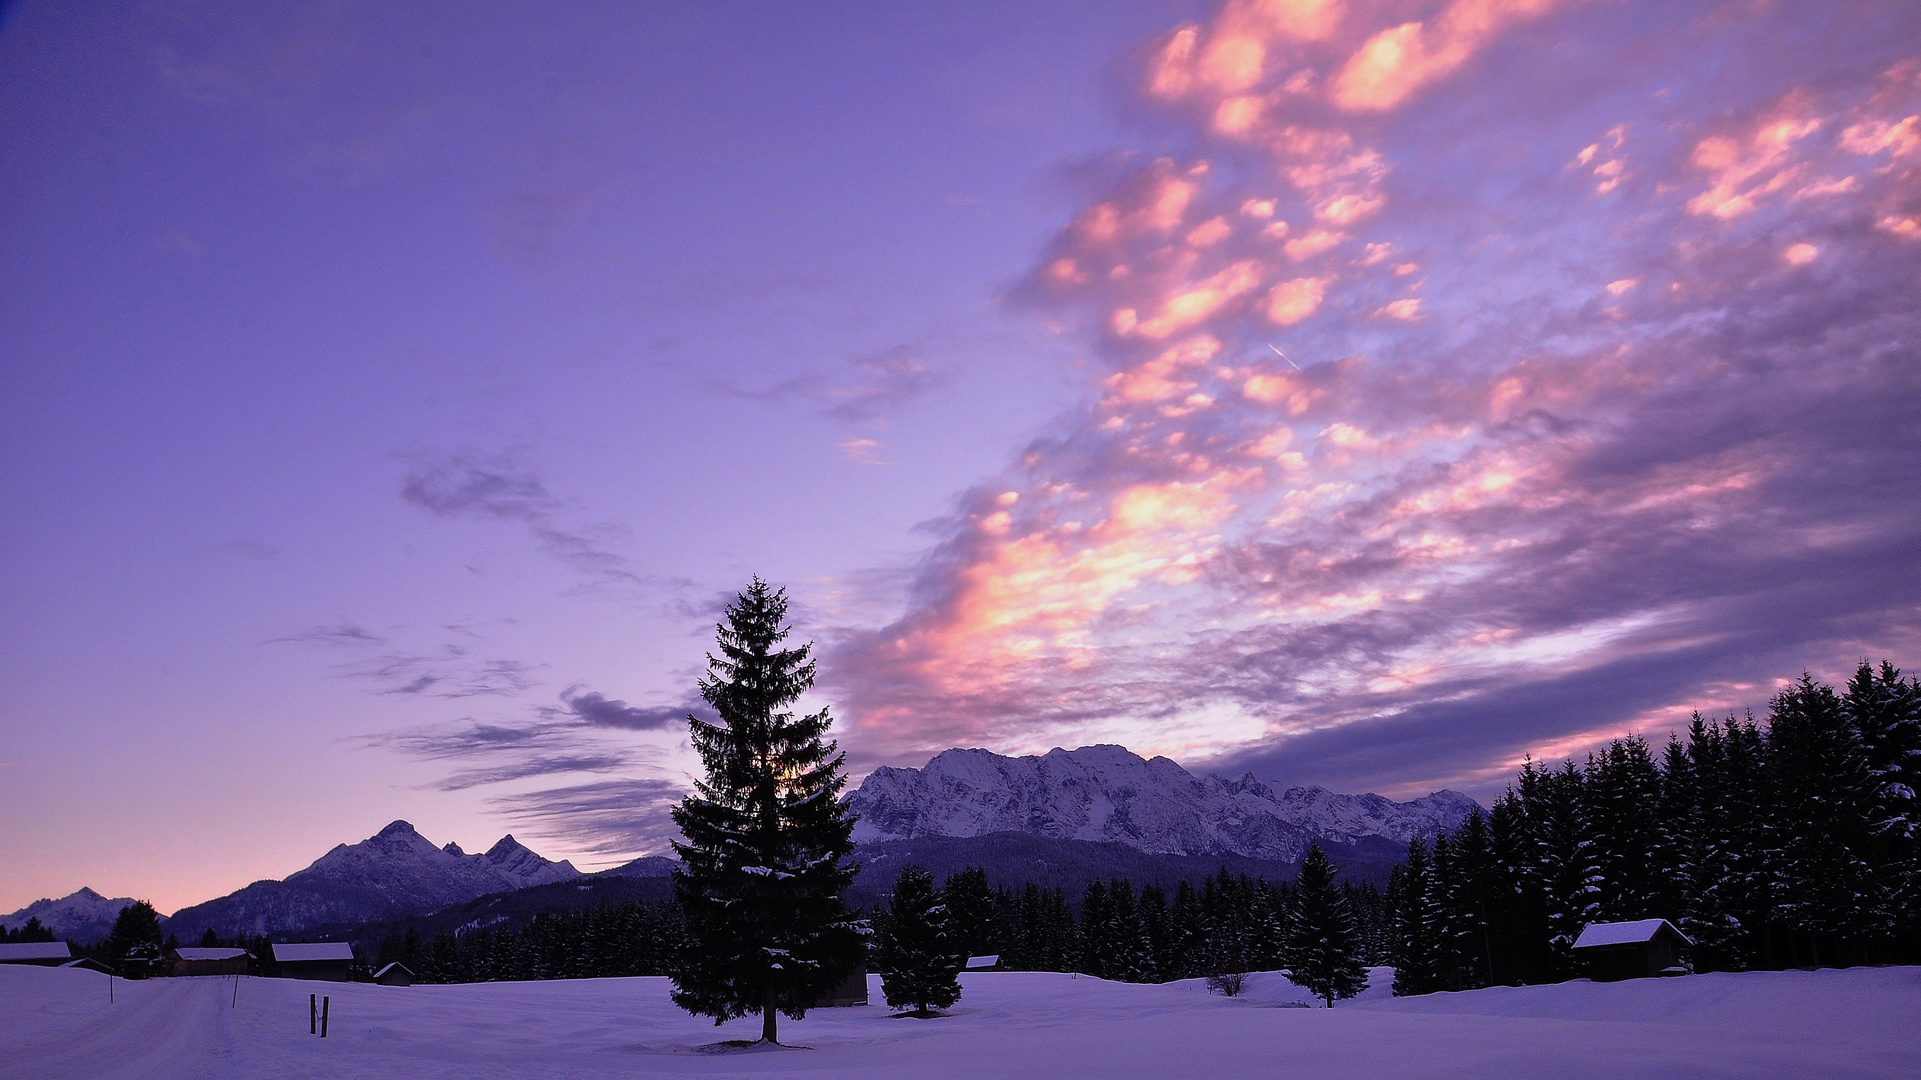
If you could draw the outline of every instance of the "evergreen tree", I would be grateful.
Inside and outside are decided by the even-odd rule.
[[[1487,822],[1494,866],[1489,904],[1491,981],[1501,984],[1518,985],[1544,980],[1548,968],[1545,894],[1532,855],[1534,848],[1531,825],[1518,792],[1512,787],[1493,804]],[[1522,777],[1535,769],[1531,761],[1523,765]]]
[[[145,975],[149,966],[159,958],[162,939],[157,910],[148,901],[137,901],[120,910],[106,941],[106,950],[109,961],[126,977],[140,977]]]
[[[912,1008],[912,1015],[924,1018],[935,1015],[934,1009],[950,1007],[962,995],[958,975],[964,963],[950,931],[950,912],[934,891],[932,876],[918,866],[907,866],[899,874],[880,936],[879,958],[883,971],[883,993],[891,1008]]]
[[[1871,831],[1876,785],[1866,748],[1832,689],[1805,676],[1778,696],[1771,705],[1768,739],[1768,763],[1777,798],[1774,815],[1776,867],[1777,911],[1790,929],[1804,935],[1814,964],[1823,963],[1823,943],[1828,946],[1827,962],[1838,959],[1832,952],[1843,944],[1887,935],[1893,926],[1873,861],[1874,838]]]
[[[1454,836],[1452,847],[1452,880],[1447,891],[1450,908],[1447,925],[1452,938],[1453,951],[1460,965],[1460,986],[1485,987],[1492,982],[1492,952],[1490,936],[1490,912],[1495,874],[1492,840],[1487,821],[1480,809],[1475,808]]]
[[[1171,930],[1166,892],[1157,884],[1147,884],[1140,889],[1139,903],[1142,923],[1145,929],[1149,949],[1147,978],[1152,981],[1163,981],[1178,977],[1169,974],[1171,967]]]
[[[1887,895],[1897,930],[1913,944],[1921,944],[1921,868],[1921,803],[1916,800],[1921,788],[1921,685],[1911,678],[1904,680],[1897,668],[1884,660],[1878,672],[1864,660],[1849,684],[1843,705],[1861,740],[1867,757],[1872,786],[1869,832],[1878,844],[1878,876]]]
[[[955,947],[964,956],[998,954],[1001,950],[996,927],[994,896],[983,868],[969,867],[956,872],[948,877],[941,890],[942,902],[946,908]]]
[[[1205,974],[1206,938],[1205,918],[1200,895],[1188,881],[1182,881],[1177,886],[1174,900],[1169,913],[1169,934],[1168,957],[1163,967],[1164,977],[1175,979],[1195,978]]]
[[[1662,778],[1644,741],[1637,737],[1614,741],[1599,757],[1591,757],[1582,788],[1583,827],[1591,848],[1590,858],[1596,872],[1598,891],[1595,897],[1598,918],[1607,921],[1625,921],[1666,914],[1652,910],[1663,885],[1660,865],[1651,857],[1659,846],[1659,815]]]
[[[1296,881],[1287,915],[1287,932],[1283,960],[1294,982],[1323,998],[1331,1009],[1335,1000],[1353,997],[1367,987],[1367,977],[1359,952],[1359,936],[1350,911],[1335,881],[1335,868],[1317,844],[1311,847]]]
[[[674,892],[685,914],[689,944],[673,970],[673,1001],[693,1013],[715,1017],[716,1023],[759,1012],[764,1042],[776,1042],[778,1012],[797,1019],[848,975],[859,961],[863,928],[844,908],[841,896],[859,867],[850,862],[852,822],[840,808],[844,757],[825,735],[832,722],[827,709],[800,718],[785,709],[811,687],[815,670],[808,646],[784,650],[786,597],[756,577],[729,607],[700,689],[719,723],[689,717],[690,735],[707,774],[672,814],[686,841],[673,844],[684,865],[673,877]]]
[[[1080,961],[1078,971],[1099,978],[1111,978],[1108,963],[1114,951],[1110,942],[1111,917],[1106,884],[1098,879],[1090,882],[1084,894],[1080,916]]]
[[[1105,953],[1100,962],[1106,973],[1102,977],[1131,982],[1144,982],[1152,979],[1154,970],[1151,943],[1142,914],[1130,881],[1122,877],[1111,880],[1107,889],[1106,925],[1101,940]]]
[[[1654,890],[1649,902],[1648,915],[1667,918],[1678,926],[1688,907],[1688,897],[1697,886],[1693,842],[1699,822],[1699,783],[1685,745],[1671,733],[1662,755],[1655,833],[1648,859],[1655,865]]]
[[[1743,858],[1742,819],[1735,816],[1747,790],[1744,761],[1730,753],[1732,745],[1723,728],[1704,722],[1698,713],[1691,720],[1686,748],[1685,779],[1672,764],[1667,775],[1670,794],[1664,801],[1672,807],[1679,858],[1678,874],[1681,884],[1680,929],[1693,941],[1692,958],[1696,971],[1740,971],[1749,964],[1748,936],[1741,914],[1750,908],[1748,860]],[[1735,728],[1731,717],[1727,729]],[[1750,805],[1746,817],[1754,816]]]
[[[1594,863],[1594,847],[1587,835],[1583,815],[1583,778],[1570,761],[1558,771],[1538,773],[1531,793],[1525,783],[1521,792],[1532,828],[1536,862],[1545,891],[1548,932],[1548,958],[1553,978],[1567,978],[1574,972],[1572,945],[1586,925],[1599,920],[1600,874]]]
[[[1410,842],[1407,861],[1392,872],[1389,884],[1389,901],[1395,913],[1396,947],[1394,955],[1395,974],[1392,991],[1395,996],[1426,994],[1443,988],[1440,973],[1439,911],[1433,893],[1433,878],[1427,845],[1418,837]]]
[[[1449,837],[1444,831],[1435,836],[1430,857],[1428,894],[1433,925],[1432,936],[1435,951],[1433,968],[1438,989],[1457,990],[1465,985],[1464,968],[1472,962],[1468,949],[1468,932],[1465,926],[1466,916],[1459,894],[1464,886]]]

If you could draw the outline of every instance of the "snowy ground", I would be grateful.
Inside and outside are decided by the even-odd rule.
[[[1129,985],[1057,974],[977,973],[963,976],[965,995],[951,1016],[929,1021],[891,1018],[879,1007],[820,1010],[799,1023],[782,1019],[782,1038],[812,1050],[726,1051],[717,1042],[757,1036],[758,1019],[715,1028],[672,1007],[663,978],[401,987],[241,979],[234,1008],[232,979],[194,978],[118,984],[110,1005],[106,977],[85,971],[0,966],[0,1077],[171,1080],[229,1077],[567,1078],[646,1075],[870,1077],[903,1080],[919,1077],[1453,1077],[1491,1078],[1914,1077],[1921,1057],[1921,967],[1716,975],[1598,985],[1585,982],[1392,999],[1382,985],[1334,1010],[1276,1007],[1306,995],[1277,975],[1257,975],[1236,1000],[1208,995],[1199,984]],[[332,1026],[327,1040],[308,1035],[308,993],[332,996]]]

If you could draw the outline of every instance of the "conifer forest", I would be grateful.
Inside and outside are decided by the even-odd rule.
[[[1317,968],[1334,997],[1352,995],[1359,966],[1392,965],[1396,994],[1558,981],[1578,975],[1570,945],[1588,922],[1667,917],[1692,940],[1691,965],[1698,972],[1912,961],[1921,951],[1921,862],[1912,808],[1921,775],[1921,688],[1890,665],[1864,665],[1841,691],[1804,677],[1776,696],[1766,717],[1694,718],[1684,736],[1654,748],[1638,737],[1620,739],[1581,762],[1527,763],[1486,815],[1474,814],[1456,832],[1413,844],[1385,890],[1305,872],[1293,883],[1222,873],[1169,890],[1122,879],[1091,883],[1078,895],[1025,883],[993,882],[978,867],[952,874],[938,887],[949,956],[997,955],[1003,969],[1072,972],[1134,983],[1205,977],[1231,992],[1231,975],[1257,970]],[[542,915],[522,929],[481,929],[424,940],[399,935],[383,941],[376,965],[403,960],[426,982],[662,974],[686,945],[683,919],[672,903],[635,902],[603,909]],[[877,907],[865,916],[884,930],[888,912]]]

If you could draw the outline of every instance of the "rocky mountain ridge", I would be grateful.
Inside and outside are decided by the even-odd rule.
[[[210,928],[225,937],[240,933],[293,933],[308,927],[371,921],[463,903],[485,895],[576,879],[583,875],[567,861],[550,862],[506,835],[484,854],[469,855],[453,842],[438,848],[406,822],[396,820],[368,839],[352,845],[340,844],[306,868],[280,880],[260,880],[232,894],[174,912],[168,927],[184,941]]]
[[[1457,828],[1479,805],[1465,795],[1445,790],[1400,803],[1375,794],[1342,795],[1312,785],[1276,791],[1249,774],[1232,780],[1213,775],[1197,778],[1167,757],[1144,759],[1120,746],[1098,745],[1028,757],[1009,757],[974,748],[943,751],[921,769],[883,767],[875,770],[847,800],[860,817],[853,837],[863,843],[937,836],[968,837],[1007,832],[1057,839],[1119,842],[1150,853],[1193,856],[1227,854],[1297,863],[1311,843],[1401,845]]]

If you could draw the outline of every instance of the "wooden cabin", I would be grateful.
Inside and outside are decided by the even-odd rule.
[[[272,946],[274,959],[282,977],[288,978],[348,982],[354,958],[350,943],[341,942],[323,942],[319,943],[277,943]]]
[[[28,964],[46,966],[60,966],[73,959],[70,943],[63,941],[49,942],[24,942],[0,943],[0,964]]]
[[[89,957],[83,957],[58,965],[62,968],[93,971],[99,973],[111,975],[115,974],[114,970],[106,964]]]
[[[246,949],[226,947],[182,947],[174,951],[171,974],[175,976],[230,976],[247,974],[250,957]]]
[[[1683,951],[1693,943],[1665,919],[1656,918],[1616,923],[1593,923],[1586,926],[1572,947],[1575,958],[1593,981],[1616,981],[1625,979],[1687,973]]]
[[[414,979],[414,973],[404,965],[398,962],[393,962],[384,966],[374,974],[374,980],[377,984],[389,986],[412,986]]]

